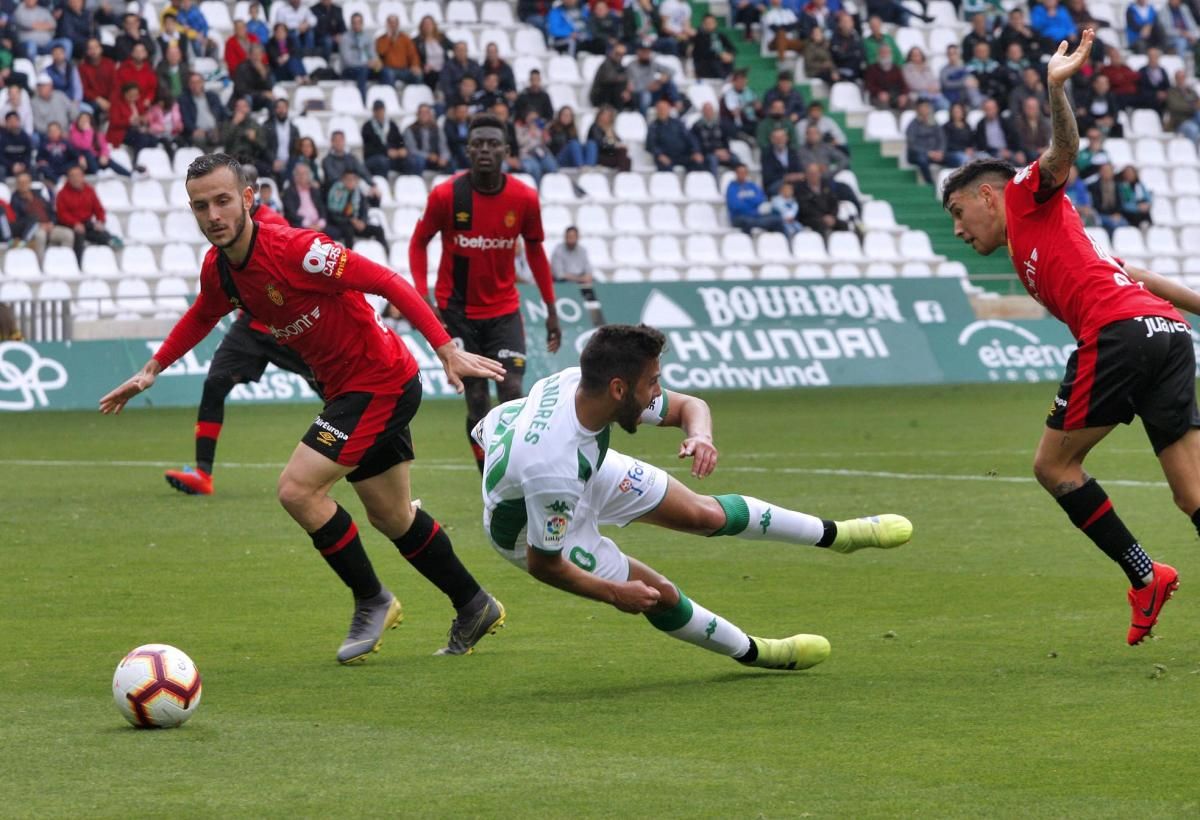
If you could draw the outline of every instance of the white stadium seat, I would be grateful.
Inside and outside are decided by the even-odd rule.
[[[613,262],[621,266],[640,266],[647,265],[649,261],[642,241],[639,237],[619,236],[613,240],[611,249]]]
[[[900,235],[899,248],[899,254],[901,258],[914,261],[933,261],[937,259],[937,255],[933,252],[928,234],[922,231],[905,231]]]
[[[116,278],[121,275],[122,267],[118,265],[115,251],[108,245],[88,245],[84,250],[80,267],[82,276],[89,278]],[[143,246],[127,246],[126,253],[130,247],[145,247]],[[151,252],[151,262],[153,265],[153,256]],[[150,254],[149,248],[144,249]]]
[[[675,236],[655,235],[649,241],[648,257],[650,262],[659,265],[682,265],[684,260],[678,240]]]
[[[756,255],[762,262],[792,262],[791,248],[785,235],[777,232],[764,232],[757,237],[756,244]]]
[[[1113,251],[1120,257],[1141,257],[1146,255],[1146,250],[1141,231],[1137,228],[1129,226],[1122,226],[1115,229],[1112,238]]]
[[[802,231],[794,236],[792,240],[792,249],[794,258],[801,261],[823,262],[829,258],[829,254],[821,235],[811,231]]]
[[[619,172],[613,179],[613,196],[616,201],[621,202],[645,203],[651,201],[645,186],[645,180],[642,175],[630,172]]]
[[[608,175],[593,171],[581,173],[576,181],[578,185],[588,196],[592,201],[606,203],[612,201],[613,197],[610,189]]]
[[[863,259],[862,248],[858,237],[855,233],[848,231],[835,231],[830,234],[828,245],[829,256],[836,261],[859,261]]]
[[[686,202],[699,202],[722,203],[724,199],[717,187],[715,178],[706,171],[693,171],[686,174],[684,184],[684,197]]]
[[[34,297],[34,292],[31,286],[27,283],[23,281],[0,281],[0,303],[6,302],[10,303],[14,302],[31,301]]]
[[[651,232],[649,223],[641,206],[629,203],[622,203],[614,206],[611,214],[613,231],[618,234],[642,234]]]
[[[197,260],[197,256],[191,245],[178,242],[172,242],[163,247],[161,255],[161,272],[168,274],[175,274],[187,276],[199,276],[200,266]]]
[[[205,244],[206,240],[200,231],[195,219],[192,214],[175,211],[167,214],[164,223],[165,237],[175,241],[180,241],[195,245]]]
[[[94,186],[97,196],[104,206],[106,211],[114,211],[123,213],[133,209],[129,199],[128,187],[124,181],[112,179],[104,179],[96,182]],[[4,197],[6,201],[11,201],[11,194]]]
[[[706,234],[696,235],[687,235],[685,242],[685,255],[688,261],[693,263],[710,264],[722,260],[715,238],[711,235]]]
[[[723,235],[721,242],[721,256],[725,261],[740,264],[757,264],[758,260],[752,239],[747,234],[740,232],[733,232]]]
[[[895,260],[899,258],[896,245],[891,234],[879,231],[871,231],[864,237],[862,249],[867,259],[884,262]]]
[[[137,181],[133,184],[130,201],[133,208],[141,210],[166,211],[168,207],[167,200],[164,194],[162,186],[157,180],[151,179]]]
[[[686,199],[681,188],[679,177],[671,172],[656,172],[651,175],[648,188],[651,200],[655,202],[684,202]]]
[[[714,206],[706,203],[689,203],[686,207],[684,215],[684,222],[689,231],[700,232],[715,232],[721,230]]]
[[[564,173],[548,173],[543,175],[539,192],[541,201],[550,204],[556,203],[565,204],[573,204],[577,200],[571,180]]]
[[[662,203],[650,206],[648,222],[652,233],[661,233],[674,234],[685,233],[686,229],[681,221],[678,207],[673,204]]]
[[[41,267],[36,253],[30,248],[11,248],[4,254],[3,273],[9,280],[33,280],[40,279],[42,275]]]
[[[578,209],[575,224],[590,234],[601,236],[605,236],[615,233],[609,222],[609,212],[606,206],[588,204],[582,206]]]
[[[44,276],[59,279],[79,279],[81,275],[79,264],[73,248],[55,246],[46,248],[42,262]]]

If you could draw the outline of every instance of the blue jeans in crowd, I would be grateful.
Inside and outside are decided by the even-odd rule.
[[[563,167],[587,167],[596,166],[598,159],[598,144],[593,141],[588,141],[582,146],[578,140],[569,140],[566,144],[558,153],[556,157],[558,164]]]

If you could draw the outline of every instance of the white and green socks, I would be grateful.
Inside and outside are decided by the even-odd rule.
[[[741,658],[751,651],[752,645],[749,636],[735,625],[692,601],[677,588],[679,603],[668,611],[646,615],[647,620],[656,628],[677,639],[728,657]]]
[[[827,521],[814,516],[780,507],[753,497],[734,494],[713,496],[726,513],[726,523],[711,536],[732,536],[755,540],[769,540],[819,546],[828,546],[836,535],[836,527],[832,521]]]

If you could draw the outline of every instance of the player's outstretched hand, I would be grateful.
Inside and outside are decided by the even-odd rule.
[[[492,359],[460,350],[454,342],[448,342],[435,350],[441,361],[449,383],[460,395],[464,389],[462,379],[466,377],[486,378],[498,382],[502,381],[506,371],[500,363]]]
[[[101,414],[118,414],[132,398],[151,387],[155,380],[155,374],[142,370],[121,385],[101,398],[99,407]]]
[[[718,453],[717,449],[708,436],[691,436],[683,441],[678,454],[678,458],[683,459],[690,457],[694,458],[691,473],[695,477],[701,479],[711,474],[715,469],[718,458]]]
[[[1089,28],[1081,32],[1079,45],[1073,54],[1067,55],[1068,41],[1061,41],[1055,53],[1050,60],[1047,67],[1047,84],[1052,85],[1062,85],[1084,65],[1090,53],[1094,39],[1094,31]]]
[[[561,346],[562,336],[559,320],[556,314],[547,315],[546,323],[547,335],[547,351],[552,354],[557,352]]]
[[[660,596],[660,591],[638,580],[621,583],[616,585],[615,599],[612,604],[621,611],[634,614],[645,612],[659,602]]]

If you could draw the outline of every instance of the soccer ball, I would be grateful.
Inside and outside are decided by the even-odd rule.
[[[170,728],[183,724],[197,708],[201,698],[201,677],[193,661],[181,650],[167,644],[147,644],[130,651],[117,666],[112,682],[113,696],[118,709],[131,724],[140,728]]]

